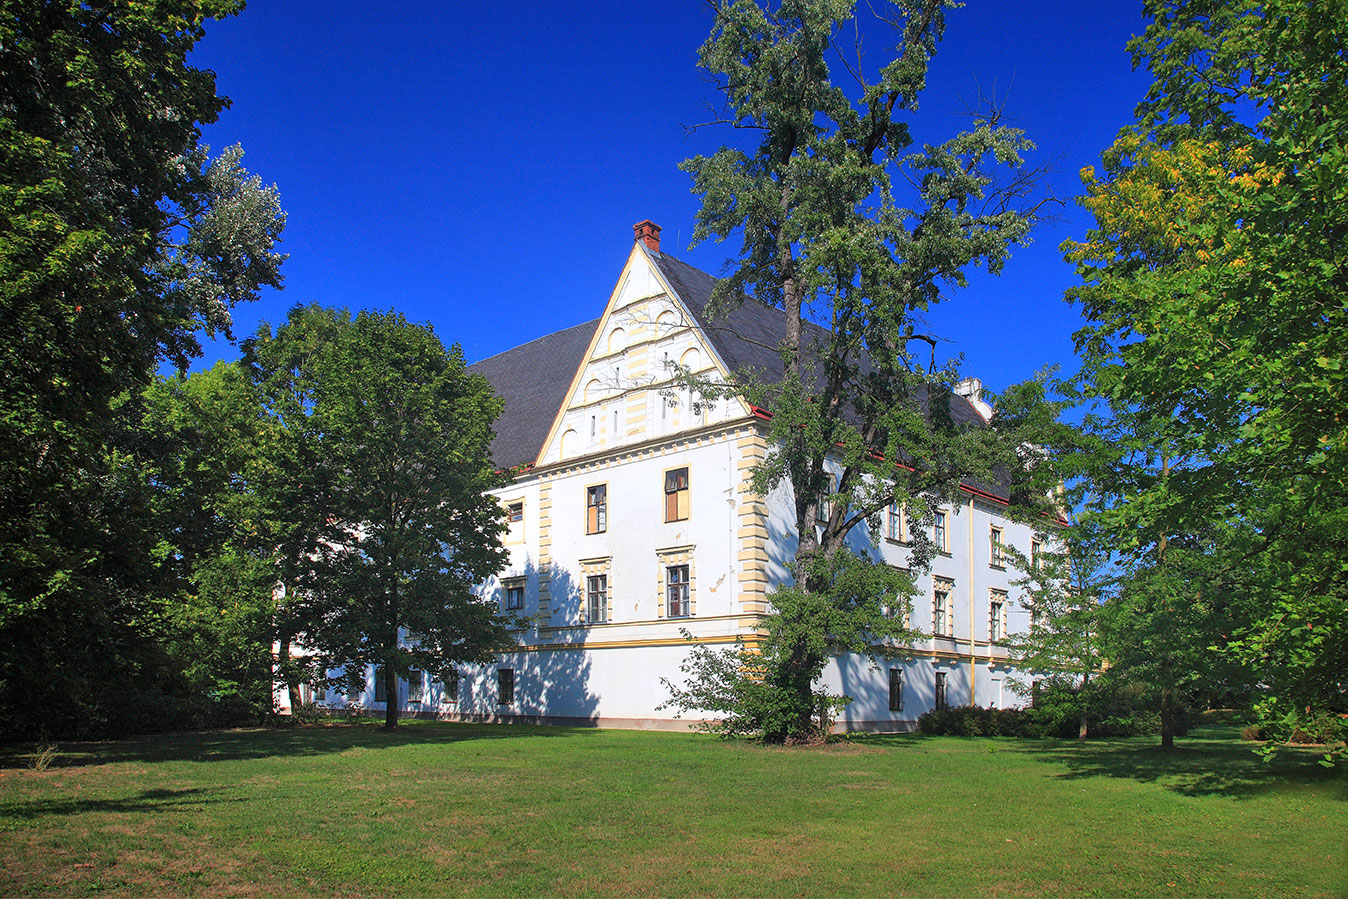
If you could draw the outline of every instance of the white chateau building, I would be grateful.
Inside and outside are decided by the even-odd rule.
[[[506,405],[497,423],[493,459],[514,478],[499,494],[508,516],[509,567],[484,587],[505,609],[522,611],[537,623],[518,633],[519,647],[489,666],[463,666],[457,684],[430,683],[424,674],[399,683],[397,701],[404,714],[456,719],[653,728],[688,727],[658,706],[669,697],[660,679],[681,680],[679,665],[691,649],[683,630],[700,643],[722,645],[753,638],[771,586],[787,581],[796,541],[794,508],[784,487],[766,498],[752,493],[749,472],[767,453],[763,412],[732,398],[699,410],[671,381],[666,361],[721,377],[746,366],[781,374],[776,347],[784,332],[783,313],[751,300],[715,323],[704,316],[715,278],[659,251],[659,227],[644,221],[601,316],[478,362],[469,369],[488,378]],[[1006,497],[969,485],[959,504],[942,510],[933,529],[939,552],[913,606],[911,626],[934,635],[891,658],[847,654],[832,661],[823,673],[827,689],[853,697],[836,726],[848,730],[911,731],[919,715],[939,705],[1013,706],[1005,635],[1029,627],[1029,616],[997,548],[1007,542],[1033,553],[1031,529],[1005,517]],[[852,544],[898,567],[908,562],[902,520],[892,508],[874,542],[862,533]],[[365,692],[350,696],[328,690],[312,697],[321,706],[339,708],[351,702],[382,714],[387,699],[368,671]],[[967,422],[985,421],[992,411],[977,398],[977,382],[952,412]]]

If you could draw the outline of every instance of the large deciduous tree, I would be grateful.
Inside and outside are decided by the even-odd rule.
[[[152,696],[164,683],[157,634],[164,621],[158,606],[173,559],[150,529],[153,482],[140,425],[142,392],[163,359],[182,366],[198,352],[197,332],[229,332],[229,306],[255,297],[261,285],[279,285],[281,256],[273,248],[285,221],[275,193],[242,170],[237,147],[212,158],[199,142],[201,124],[213,122],[226,101],[215,94],[214,75],[186,61],[207,20],[234,13],[242,5],[231,0],[85,3],[12,0],[0,9],[0,410],[0,730],[29,731],[45,725],[41,711],[63,708],[59,729],[83,728],[114,716],[128,696]]]
[[[1088,321],[1076,338],[1084,364],[1076,383],[1082,399],[1101,407],[1086,422],[1103,443],[1094,477],[1104,520],[1150,598],[1132,607],[1157,621],[1136,629],[1156,634],[1191,622],[1166,618],[1180,604],[1231,603],[1217,613],[1241,615],[1209,643],[1253,667],[1269,720],[1288,724],[1348,709],[1348,572],[1342,554],[1348,535],[1348,301],[1348,15],[1344,2],[1153,0],[1145,5],[1151,25],[1129,45],[1136,64],[1149,67],[1154,81],[1132,124],[1105,153],[1103,172],[1085,170],[1086,204],[1097,221],[1084,240],[1064,245],[1084,280],[1070,295]],[[1193,557],[1204,546],[1221,550],[1201,565]]]
[[[784,484],[790,491],[798,527],[794,586],[776,592],[763,653],[765,683],[776,687],[789,711],[766,735],[774,741],[809,731],[813,684],[833,650],[864,649],[908,637],[902,615],[886,616],[884,604],[905,605],[909,595],[883,597],[884,590],[860,589],[847,542],[854,529],[896,502],[906,507],[915,541],[913,564],[920,569],[933,550],[921,535],[938,505],[957,501],[961,482],[1002,483],[1017,500],[1042,501],[1046,490],[1031,481],[1036,455],[1022,449],[1045,418],[1033,386],[1005,399],[990,426],[970,426],[951,412],[958,375],[953,365],[935,366],[934,338],[923,333],[922,314],[977,265],[998,272],[1014,244],[1026,240],[1032,221],[1036,178],[1022,167],[1022,154],[1032,147],[1021,131],[1002,125],[995,110],[973,117],[970,128],[944,142],[915,148],[909,126],[945,23],[947,0],[902,0],[857,18],[853,2],[790,0],[764,5],[748,0],[716,0],[713,32],[700,51],[700,63],[717,82],[725,102],[718,122],[758,136],[750,149],[727,147],[684,163],[702,200],[694,240],[742,238],[742,248],[713,297],[713,312],[750,298],[782,309],[784,377],[767,384],[744,372],[727,390],[771,411],[771,453],[755,473],[755,486],[765,494]],[[898,44],[876,70],[847,36],[881,31]],[[828,330],[811,332],[810,321],[822,322]]]
[[[295,638],[314,651],[319,673],[343,667],[348,682],[358,681],[370,665],[386,680],[386,727],[397,725],[397,680],[415,669],[450,677],[455,663],[489,661],[514,642],[494,603],[475,594],[474,587],[499,570],[504,561],[502,509],[488,491],[502,483],[490,460],[491,424],[502,408],[485,379],[467,372],[459,347],[445,348],[429,327],[410,324],[399,315],[362,312],[352,320],[342,314],[324,321],[322,328],[289,327],[273,338],[264,331],[250,346],[253,357],[304,360],[302,365],[274,370],[273,388],[285,371],[303,371],[306,399],[294,405],[274,389],[270,401],[284,406],[291,426],[308,428],[295,443],[313,448],[284,454],[290,460],[313,454],[316,474],[292,473],[302,479],[320,478],[316,542],[296,531],[288,539],[284,565],[295,567],[293,607],[281,609]],[[311,556],[295,550],[312,545]]]

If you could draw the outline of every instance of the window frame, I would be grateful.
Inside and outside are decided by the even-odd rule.
[[[943,711],[949,708],[948,685],[948,673],[941,671],[935,672],[933,699],[933,708],[937,711]]]
[[[899,668],[889,668],[889,711],[894,712],[903,712],[903,670]]]
[[[949,545],[949,528],[947,514],[944,510],[935,510],[933,520],[933,541],[938,552],[946,555],[950,554]]]
[[[691,475],[690,466],[683,465],[664,470],[663,475],[663,494],[664,498],[663,513],[665,523],[671,523],[690,520],[691,514]],[[671,477],[680,472],[683,474],[683,487],[677,487],[677,480],[671,481]],[[674,503],[673,514],[677,517],[671,517],[671,497]],[[675,488],[671,490],[671,483],[675,484]]]
[[[990,591],[989,602],[989,643],[1005,643],[1007,639],[1007,626],[1008,594],[1004,591],[994,589]]]
[[[686,618],[691,617],[691,567],[688,562],[684,561],[665,565],[664,575],[665,597],[665,618]],[[682,611],[676,613],[674,595],[676,591],[681,592],[681,599],[677,601]],[[682,571],[681,579],[672,578],[673,573]]]
[[[610,598],[608,578],[608,571],[585,575],[586,587],[586,597],[585,616],[587,624],[599,624],[608,623],[610,611]],[[599,615],[595,614],[596,602],[598,597]],[[602,582],[596,591],[596,582]]]
[[[908,542],[907,533],[906,508],[903,504],[891,503],[886,508],[885,539],[892,543],[904,544]]]
[[[990,525],[989,533],[990,567],[1004,569],[1006,561],[1005,529],[996,525]]]
[[[442,695],[443,701],[450,703],[458,703],[461,686],[461,677],[460,672],[456,669],[452,669],[442,682]]]
[[[606,533],[608,515],[607,482],[586,486],[586,535],[592,535]],[[597,496],[599,501],[593,502]]]
[[[953,625],[954,615],[953,603],[954,591],[954,582],[945,580],[940,579],[933,581],[932,601],[933,636],[954,639],[954,629]],[[940,603],[940,612],[938,612],[938,596],[944,598]]]
[[[515,705],[515,668],[498,668],[498,698],[497,705]]]
[[[429,682],[425,671],[418,669],[410,669],[406,680],[408,685],[408,703],[424,704],[429,698]]]
[[[502,607],[504,611],[524,611],[526,599],[526,579],[522,577],[502,578]],[[512,594],[516,594],[518,598],[518,604],[512,604]]]

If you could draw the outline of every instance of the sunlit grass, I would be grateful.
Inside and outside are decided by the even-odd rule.
[[[814,749],[776,749],[694,735],[410,722],[393,735],[367,725],[214,732],[65,747],[47,772],[27,767],[28,746],[0,754],[0,894],[347,894],[936,895],[1003,894],[1333,896],[1348,895],[1348,775],[1318,767],[1312,753],[1285,755],[1268,766],[1223,731],[1182,742],[1177,752],[1165,754],[1145,740],[1075,743],[880,736]]]

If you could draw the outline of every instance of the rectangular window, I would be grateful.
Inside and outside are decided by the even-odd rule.
[[[450,672],[446,677],[444,683],[444,699],[449,702],[456,702],[459,700],[460,678],[459,672],[455,670]]]
[[[990,530],[990,564],[995,567],[1004,567],[1005,562],[1004,539],[1004,533],[1002,528],[993,526]]]
[[[934,526],[933,533],[936,550],[943,553],[949,552],[946,512],[941,511],[934,512]]]
[[[1032,540],[1030,546],[1029,564],[1031,569],[1037,569],[1040,564],[1042,552],[1042,543],[1038,540]]]
[[[950,600],[950,591],[947,585],[940,585],[935,588],[933,594],[933,633],[939,636],[952,636],[952,625],[953,615]]]
[[[903,706],[902,689],[903,685],[902,680],[902,669],[892,668],[889,671],[889,707],[890,711],[903,711]]]
[[[320,681],[313,684],[312,688],[313,692],[314,701],[319,702],[323,702],[327,701],[327,691],[326,684]]]
[[[426,689],[427,681],[423,671],[413,669],[409,671],[408,680],[408,699],[409,703],[421,703],[426,701]]]
[[[689,469],[685,467],[666,472],[664,489],[665,497],[665,521],[669,522],[685,520],[689,518]]]
[[[385,703],[388,701],[385,681],[385,675],[383,667],[376,667],[374,670],[374,701],[377,703]]]
[[[591,623],[603,623],[607,621],[608,593],[607,575],[596,575],[587,577],[586,582],[587,606],[587,620]]]
[[[504,606],[507,611],[521,610],[524,608],[525,586],[523,579],[513,579],[505,582],[504,591]]]
[[[514,669],[504,668],[498,670],[498,704],[509,705],[514,703],[515,684]]]
[[[991,642],[999,642],[1005,639],[1005,599],[999,595],[995,594],[989,606],[989,633]]]
[[[886,526],[885,535],[888,540],[896,542],[904,542],[904,510],[899,504],[890,504],[887,509]]]
[[[688,617],[690,613],[689,578],[689,565],[675,565],[666,567],[666,586],[667,616],[672,618],[677,617]]]
[[[586,534],[595,534],[607,532],[607,488],[605,484],[587,487],[586,498],[587,513],[586,528]]]
[[[833,478],[829,476],[827,485],[818,500],[816,508],[816,522],[821,525],[826,525],[831,517],[832,505],[829,496],[835,489]]]
[[[936,672],[935,677],[934,704],[935,709],[939,711],[944,710],[948,708],[947,694],[947,675],[943,672]]]
[[[522,522],[523,514],[523,502],[516,502],[508,505],[507,509],[508,513],[508,523],[512,525]]]

